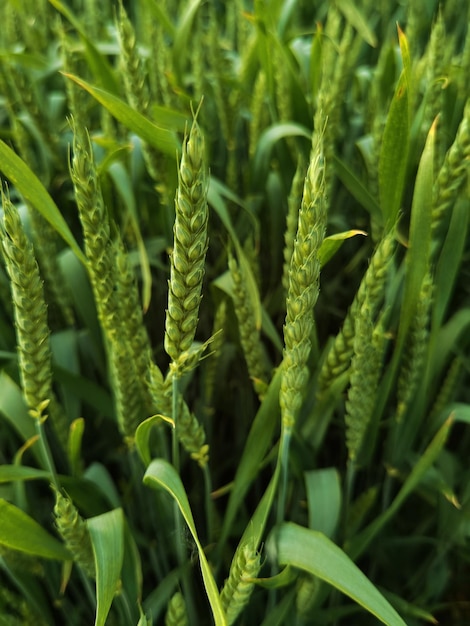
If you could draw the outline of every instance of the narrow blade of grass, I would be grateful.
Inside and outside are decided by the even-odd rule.
[[[118,583],[120,578],[124,554],[124,518],[122,509],[117,509],[86,520],[90,535],[95,559],[96,575],[96,589],[97,605],[95,621],[95,626],[104,626],[114,597],[118,589]]]
[[[433,177],[434,148],[436,129],[435,121],[430,130],[419,164],[412,204],[409,239],[409,246],[406,257],[406,266],[405,285],[400,323],[398,345],[401,346],[414,316],[423,280],[429,266],[431,238],[431,220]]]
[[[0,169],[3,173],[15,186],[27,202],[41,214],[72,249],[78,258],[86,265],[86,260],[72,233],[54,201],[38,178],[22,159],[16,155],[11,148],[0,139]]]
[[[334,0],[337,7],[343,14],[346,19],[366,42],[372,47],[377,47],[377,39],[373,31],[369,26],[365,17],[355,3],[350,0]]]
[[[391,228],[395,223],[399,211],[405,183],[405,178],[409,148],[409,119],[408,88],[405,73],[401,73],[389,110],[383,136],[379,160],[379,188],[380,202],[385,228]]]

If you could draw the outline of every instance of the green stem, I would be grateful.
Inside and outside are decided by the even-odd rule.
[[[283,429],[279,449],[278,463],[280,467],[280,483],[278,495],[278,504],[276,518],[277,525],[280,525],[285,519],[286,510],[287,492],[288,471],[291,434],[292,434],[290,430]]]
[[[194,619],[196,616],[195,606],[188,569],[183,569],[183,567],[187,560],[187,550],[182,539],[183,535],[183,520],[178,505],[175,499],[173,504],[176,534],[176,550],[178,562],[182,568],[182,586],[190,623],[194,623]],[[174,376],[172,382],[172,417],[174,426],[172,430],[172,457],[173,465],[178,473],[180,472],[180,460],[178,434],[179,424],[179,415],[178,409],[179,405],[178,390],[178,377]]]
[[[43,426],[43,417],[34,418],[36,433],[37,431],[39,445],[44,459],[51,476],[51,481],[53,485],[59,492],[60,486],[56,469],[54,463],[52,455],[45,432]]]
[[[207,541],[210,545],[214,540],[214,535],[213,512],[213,504],[211,496],[212,488],[212,484],[211,477],[208,464],[206,464],[203,469],[204,480],[205,486],[205,505],[207,524]]]

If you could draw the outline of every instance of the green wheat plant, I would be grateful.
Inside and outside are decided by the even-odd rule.
[[[0,440],[0,624],[144,626],[197,624],[283,626],[468,624],[470,476],[469,326],[469,120],[470,32],[467,9],[458,2],[282,0],[175,1],[7,0],[0,2]]]

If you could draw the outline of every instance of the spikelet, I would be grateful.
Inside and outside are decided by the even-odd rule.
[[[14,570],[29,574],[39,578],[43,578],[45,571],[43,564],[40,559],[32,555],[8,547],[4,545],[0,544],[0,557],[4,560],[8,567]]]
[[[289,270],[294,247],[294,243],[297,229],[299,209],[302,201],[302,194],[306,172],[306,166],[302,157],[298,159],[297,167],[292,182],[288,200],[288,209],[286,221],[286,228],[284,237],[285,243],[283,253],[284,259],[282,283],[285,290],[287,293],[289,280]]]
[[[55,523],[56,527],[66,546],[72,555],[74,560],[82,569],[87,576],[91,578],[95,578],[95,568],[93,550],[89,533],[86,522],[82,519],[72,501],[66,494],[54,489],[56,500],[54,508]]]
[[[54,330],[53,321],[59,327],[64,324],[69,327],[74,325],[75,319],[69,292],[57,260],[59,250],[57,236],[51,225],[34,209],[29,212],[34,235],[35,251],[42,274],[45,280],[44,284],[46,295],[46,299],[49,303],[50,308],[49,317],[52,330]]]
[[[186,608],[186,606],[183,595],[178,590],[170,599],[165,617],[165,626],[188,626],[189,623]]]
[[[242,267],[239,267],[234,257],[230,254],[229,259],[229,268],[233,283],[233,297],[235,312],[237,317],[240,336],[240,340],[247,365],[249,374],[256,392],[261,398],[264,394],[267,387],[267,376],[265,364],[265,360],[258,330],[256,326],[255,315],[249,296],[246,289],[246,279],[244,279],[242,272]]]
[[[146,349],[146,344],[139,312],[134,310],[131,316],[128,306],[135,304],[136,296],[132,286],[132,276],[127,269],[125,256],[122,251],[122,244],[111,241],[109,218],[103,199],[89,136],[84,129],[76,126],[74,136],[74,151],[71,172],[79,214],[83,229],[89,274],[99,317],[106,339],[115,400],[117,421],[121,432],[131,445],[136,427],[146,415],[144,400],[150,400],[143,381],[138,378],[144,374],[142,361],[134,361],[135,349]],[[134,345],[128,338],[128,334],[132,327]],[[148,353],[141,355],[148,362]],[[117,268],[123,273],[118,276]]]
[[[433,284],[431,274],[426,274],[421,288],[416,312],[411,326],[402,361],[403,365],[399,375],[397,386],[397,407],[396,420],[400,422],[408,409],[418,386],[421,376],[424,363],[429,332],[428,326],[432,302],[432,292]]]
[[[230,569],[229,576],[225,582],[222,590],[220,596],[222,606],[225,612],[228,626],[231,626],[248,603],[254,588],[254,584],[253,579],[257,577],[260,567],[260,555],[255,546],[252,542],[244,545],[238,548],[233,559]]]
[[[121,52],[121,73],[123,78],[126,97],[131,107],[146,116],[149,106],[150,96],[146,78],[147,72],[137,47],[136,34],[133,26],[128,17],[121,0],[119,1],[118,29]],[[147,170],[154,181],[161,183],[164,169],[161,165],[161,159],[154,149],[144,142],[142,146],[142,151]],[[165,189],[163,184],[160,191]]]
[[[377,486],[373,485],[361,493],[348,509],[345,531],[348,538],[356,535],[359,529],[363,526],[365,521],[370,514],[377,501],[379,494],[379,490]]]
[[[31,602],[27,601],[24,597],[9,589],[5,584],[0,585],[0,605],[1,609],[0,620],[0,626],[48,626],[41,616],[34,610]]]
[[[289,286],[287,298],[287,311],[284,329],[284,346],[283,373],[280,394],[280,402],[283,427],[287,433],[293,429],[297,413],[302,403],[304,390],[309,375],[307,364],[311,346],[311,335],[314,326],[313,309],[319,294],[319,282],[320,264],[318,253],[325,234],[326,224],[326,209],[324,167],[321,135],[317,135],[316,142],[313,147],[311,159],[305,182],[301,207],[299,213],[298,228],[289,271]]]
[[[441,11],[439,9],[437,17],[432,29],[426,54],[426,69],[427,73],[426,80],[427,88],[425,113],[422,127],[426,137],[428,131],[437,115],[442,113],[446,109],[443,105],[446,67],[449,61],[449,56],[452,50],[446,39],[445,26]],[[435,165],[440,164],[441,160],[442,136],[443,121],[437,125],[435,139]]]
[[[297,614],[297,622],[300,624],[306,623],[307,618],[315,603],[318,594],[320,583],[319,579],[315,576],[308,574],[300,575],[296,587],[295,606]]]
[[[212,333],[214,340],[211,347],[213,352],[211,358],[206,360],[204,383],[204,394],[207,411],[211,412],[210,408],[215,389],[215,384],[220,354],[224,341],[224,330],[226,322],[227,308],[227,302],[224,298],[218,306],[216,310],[213,326]]]
[[[4,254],[8,273],[10,277],[16,329],[20,376],[24,398],[29,410],[40,413],[48,405],[54,429],[61,446],[65,449],[68,431],[67,423],[52,390],[52,372],[51,365],[50,334],[47,322],[47,309],[44,299],[43,286],[32,245],[25,235],[18,212],[9,199],[2,191],[2,200],[4,216],[1,232]]]
[[[117,270],[116,283],[120,318],[122,326],[122,331],[126,341],[135,372],[135,379],[131,388],[141,395],[144,407],[150,407],[151,401],[147,385],[148,371],[148,363],[150,362],[152,350],[149,338],[144,322],[135,275],[130,265],[128,256],[120,239],[115,243],[116,265]]]
[[[179,172],[179,182],[175,201],[176,215],[174,230],[174,245],[171,257],[171,271],[165,329],[165,350],[172,360],[176,362],[180,354],[190,349],[196,332],[204,271],[205,257],[208,244],[207,229],[208,218],[207,197],[207,171],[205,163],[204,140],[196,120],[194,120],[189,135],[185,138]]]
[[[346,442],[350,462],[358,463],[360,454],[369,425],[372,419],[382,367],[383,356],[385,347],[385,338],[383,330],[380,324],[375,329],[372,320],[372,313],[368,301],[366,301],[359,312],[356,326],[353,346],[354,352],[351,362],[350,383],[346,405]]]
[[[83,127],[77,124],[74,128],[73,155],[71,173],[80,220],[82,225],[89,273],[97,307],[99,320],[106,335],[111,339],[117,333],[116,322],[117,303],[115,289],[115,276],[114,251],[111,239],[109,219],[104,203],[100,184],[89,135]]]
[[[372,257],[368,268],[363,278],[341,328],[326,356],[319,373],[317,389],[317,398],[321,397],[332,383],[336,379],[349,368],[350,363],[353,352],[353,345],[355,333],[355,321],[365,301],[367,300],[373,317],[382,302],[384,296],[386,280],[389,270],[393,253],[395,248],[394,236],[391,231],[383,239],[377,247]]]
[[[267,81],[265,73],[261,68],[256,76],[250,108],[251,113],[249,135],[249,152],[250,158],[253,158],[257,147],[258,141],[262,131],[266,124],[266,109],[265,102],[267,90]]]
[[[452,401],[459,382],[460,381],[463,368],[462,358],[458,356],[452,360],[444,379],[438,391],[438,393],[431,410],[429,420],[431,422],[440,415],[448,403]]]
[[[470,157],[470,100],[468,100],[465,106],[463,117],[457,131],[455,139],[452,145],[446,154],[443,164],[438,174],[434,187],[433,204],[431,216],[433,237],[435,237],[446,214],[455,202],[461,189],[467,180],[468,170],[468,164]]]
[[[190,455],[202,468],[208,463],[209,457],[209,447],[206,443],[206,437],[204,429],[196,417],[190,410],[183,398],[180,396],[177,403],[178,407],[178,427],[176,431],[178,439],[185,449]],[[151,362],[149,370],[150,377],[149,388],[153,403],[156,412],[166,417],[171,418],[172,414],[172,375],[167,376],[165,380],[157,365]]]

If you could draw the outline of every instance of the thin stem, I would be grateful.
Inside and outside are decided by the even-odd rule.
[[[34,419],[35,423],[35,427],[38,437],[38,439],[42,454],[47,466],[51,476],[51,481],[54,487],[58,490],[60,490],[60,486],[57,473],[50,448],[48,442],[43,426],[44,417],[39,417]]]
[[[205,506],[207,525],[207,541],[210,545],[214,540],[214,535],[213,512],[213,503],[211,495],[212,491],[212,484],[211,477],[208,464],[206,464],[203,469],[204,480],[205,488]]]

